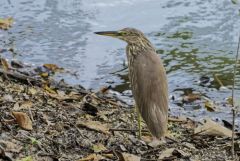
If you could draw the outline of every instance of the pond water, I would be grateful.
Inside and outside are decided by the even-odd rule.
[[[184,94],[192,91],[203,95],[220,104],[220,112],[209,112],[201,106],[190,104],[180,107],[173,103],[171,103],[172,112],[178,114],[185,114],[189,116],[200,116],[199,119],[207,116],[218,118],[231,119],[230,108],[222,106],[226,101],[227,97],[231,96],[231,91],[233,71],[233,66],[236,52],[239,29],[239,8],[229,0],[183,0],[81,0],[19,0],[15,1],[11,0],[0,0],[0,18],[12,16],[15,21],[14,26],[9,31],[0,31],[0,48],[14,48],[16,53],[14,56],[10,53],[3,53],[8,58],[15,58],[31,64],[41,65],[47,63],[51,63],[56,64],[76,74],[76,76],[69,74],[61,74],[57,75],[57,79],[64,78],[66,82],[73,84],[80,84],[89,89],[97,90],[101,87],[108,85],[112,86],[114,90],[128,94],[129,85],[127,76],[125,48],[126,44],[118,40],[93,34],[94,31],[117,30],[126,27],[132,27],[137,28],[144,32],[155,46],[159,54],[163,60],[168,73],[169,89],[170,94],[177,98]],[[211,81],[209,86],[201,86],[198,82],[203,75],[209,77]],[[219,78],[228,89],[222,90],[213,75],[217,74]],[[236,87],[239,89],[238,82]]]

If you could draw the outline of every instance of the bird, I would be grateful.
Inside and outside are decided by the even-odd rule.
[[[141,138],[141,122],[140,117],[144,120],[150,132],[155,139],[160,140],[164,139],[167,133],[168,115],[168,87],[166,71],[164,67],[161,59],[153,45],[146,37],[142,32],[134,28],[125,28],[120,30],[114,31],[107,31],[95,32],[95,34],[117,38],[126,42],[127,43],[126,52],[129,70],[128,74],[130,83],[138,114],[139,137]]]

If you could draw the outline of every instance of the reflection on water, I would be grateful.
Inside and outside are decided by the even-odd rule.
[[[100,0],[34,0],[20,0],[16,1],[8,0],[0,0],[0,7],[1,12],[0,17],[5,17],[12,16],[15,20],[14,27],[7,31],[0,31],[0,48],[5,48],[12,47],[16,50],[16,54],[15,58],[31,63],[39,65],[46,63],[53,63],[77,73],[77,77],[70,75],[63,75],[67,82],[75,84],[81,84],[87,88],[99,89],[102,86],[111,84],[115,90],[122,92],[129,89],[127,73],[127,69],[123,70],[126,59],[125,52],[125,43],[114,39],[93,35],[93,31],[110,30],[114,30],[126,27],[134,27],[143,31],[156,47],[157,51],[163,60],[167,70],[170,90],[171,95],[177,94],[175,89],[181,89],[190,88],[201,93],[214,100],[224,102],[226,97],[231,93],[230,89],[225,91],[218,91],[219,85],[212,75],[218,74],[220,79],[225,86],[231,88],[232,80],[232,72],[239,30],[239,21],[238,8],[227,0],[217,1],[187,0],[183,1],[179,0]],[[197,82],[201,76],[207,76],[213,79],[211,85],[207,87],[200,86]],[[194,111],[195,114],[200,114],[207,113],[203,108]],[[5,53],[5,56],[12,58],[11,53]],[[211,113],[210,115],[221,117],[221,115]],[[56,77],[61,79],[61,74]],[[190,109],[190,115],[193,115]]]

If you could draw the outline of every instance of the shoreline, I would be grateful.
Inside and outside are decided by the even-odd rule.
[[[36,78],[19,73],[17,69],[9,65],[8,68],[0,67],[0,97],[0,114],[0,160],[13,160],[26,161],[23,159],[36,160],[74,160],[78,161],[91,160],[121,160],[125,161],[130,157],[130,161],[141,160],[216,160],[227,160],[231,159],[231,138],[225,136],[203,135],[194,132],[197,127],[205,124],[196,122],[183,116],[179,118],[174,118],[170,116],[168,128],[169,132],[166,143],[154,148],[148,144],[152,138],[143,122],[143,136],[142,140],[138,139],[137,134],[137,123],[134,108],[127,108],[121,102],[115,98],[106,97],[107,89],[103,89],[94,93],[81,88],[72,87],[62,82],[55,82],[49,77],[40,77]],[[20,113],[21,118],[24,114],[24,119],[19,119],[15,115]],[[239,147],[239,137],[237,137],[235,143]],[[236,148],[237,155],[240,149]]]

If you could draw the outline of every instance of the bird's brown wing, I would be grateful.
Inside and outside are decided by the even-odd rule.
[[[134,78],[131,83],[134,97],[138,108],[140,112],[142,117],[146,123],[150,131],[155,137],[160,138],[165,135],[167,130],[168,110],[168,89],[166,73],[162,63],[159,56],[152,51],[152,53],[142,53],[137,55],[133,63],[133,67],[131,72],[134,74]]]

